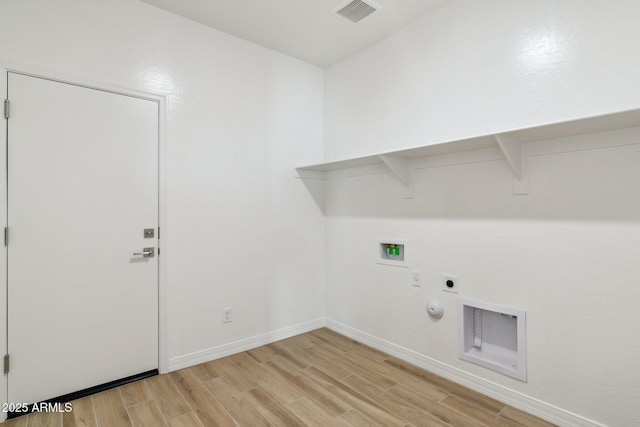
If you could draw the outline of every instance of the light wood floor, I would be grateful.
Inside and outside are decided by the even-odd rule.
[[[553,425],[544,421],[351,340],[326,328],[308,333],[222,359],[141,381],[74,401],[72,412],[63,414],[30,414],[7,422],[7,427],[82,427],[140,426],[147,427],[272,426],[395,426],[538,427]]]

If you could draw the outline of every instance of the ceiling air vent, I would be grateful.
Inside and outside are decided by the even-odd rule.
[[[346,19],[354,23],[358,22],[365,18],[377,10],[381,8],[381,6],[372,1],[367,0],[367,2],[360,0],[348,0],[340,3],[334,10],[334,12]]]

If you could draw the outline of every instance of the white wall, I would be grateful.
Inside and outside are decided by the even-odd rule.
[[[495,0],[450,0],[438,10],[404,28],[378,44],[328,69],[326,99],[326,160],[334,160],[386,150],[423,145],[428,141],[451,140],[509,129],[635,108],[639,105],[640,81],[637,77],[640,61],[639,28],[637,24],[640,3],[632,0],[567,0],[563,1]]]
[[[434,165],[413,170],[415,199],[404,199],[401,185],[389,173],[365,175],[327,180],[327,318],[425,356],[435,361],[468,373],[467,379],[477,376],[527,396],[526,400],[514,395],[515,403],[535,404],[534,399],[610,426],[629,426],[639,419],[640,371],[638,363],[640,320],[637,304],[640,299],[640,251],[636,248],[640,237],[640,200],[637,196],[640,179],[640,129],[627,134],[598,136],[604,140],[621,139],[633,145],[530,157],[530,194],[524,197],[511,195],[512,174],[505,160],[494,160],[443,166]],[[456,295],[441,290],[442,274],[459,275],[460,295],[527,311],[528,380],[527,384],[458,359],[457,340]],[[407,239],[408,268],[376,264],[378,238]],[[426,314],[426,302],[432,298],[444,303],[445,316],[435,323]],[[422,288],[411,287],[411,271],[421,271]],[[551,407],[539,406],[548,415]]]
[[[555,406],[576,426],[580,417],[611,426],[633,426],[640,417],[640,380],[639,347],[640,255],[637,246],[640,236],[639,188],[640,130],[577,138],[548,145],[566,147],[567,153],[542,150],[530,158],[530,195],[512,196],[512,175],[505,160],[481,160],[487,157],[434,159],[414,171],[415,199],[404,199],[401,185],[390,175],[365,168],[346,173],[354,176],[326,181],[327,318],[359,335],[417,352],[426,361],[479,385],[496,384],[509,392],[513,400],[556,413]],[[640,10],[639,2],[486,0],[481,2],[452,0],[433,14],[418,21],[375,46],[328,69],[325,101],[326,161],[538,124],[639,107],[640,29],[635,22]],[[458,359],[455,295],[440,290],[442,273],[460,275],[462,296],[524,309],[527,313],[528,379],[527,384]],[[408,239],[409,269],[379,265],[375,261],[377,237]],[[446,313],[439,323],[429,320],[424,308],[429,298],[441,299]],[[410,287],[410,270],[422,271],[423,288]],[[581,150],[595,139],[603,149]]]
[[[167,288],[167,350],[173,366],[192,362],[196,357],[210,357],[219,346],[324,318],[324,244],[323,217],[299,180],[293,180],[293,165],[317,161],[322,158],[324,70],[178,17],[134,0],[70,0],[38,1],[8,0],[0,2],[0,63],[23,64],[49,72],[167,96],[165,159],[162,177],[164,204],[161,208],[162,279]],[[223,325],[221,308],[233,307],[233,323]]]

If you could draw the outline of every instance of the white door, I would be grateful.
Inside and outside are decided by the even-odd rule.
[[[8,128],[8,346],[10,365],[8,380],[9,402],[34,403],[156,369],[158,365],[158,258],[138,255],[145,248],[158,248],[158,104],[154,101],[8,72],[8,96],[11,106]],[[144,229],[154,229],[154,238],[145,238]]]

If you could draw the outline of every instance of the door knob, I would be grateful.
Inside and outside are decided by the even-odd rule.
[[[141,252],[136,252],[132,254],[134,255],[141,255],[144,257],[154,257],[155,252],[155,248],[151,247],[147,247],[149,248],[143,248],[143,251]]]

